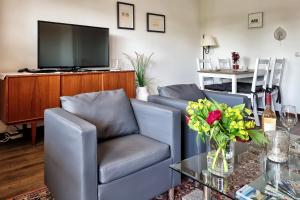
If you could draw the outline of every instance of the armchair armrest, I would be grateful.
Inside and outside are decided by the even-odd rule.
[[[230,106],[234,106],[240,104],[245,104],[249,109],[251,106],[251,104],[249,100],[246,96],[236,94],[232,94],[220,92],[216,92],[212,91],[203,90],[204,93],[208,99],[212,99],[220,103],[225,103],[229,105]]]
[[[174,108],[169,107],[148,102],[141,101],[132,99],[131,102],[139,128],[140,128],[141,134],[154,139],[170,145],[171,151],[171,155],[173,159],[173,163],[179,162],[181,158],[181,130],[180,111]]]
[[[88,122],[60,108],[55,108],[46,110],[44,119],[45,129],[45,182],[56,199],[62,199],[83,200],[88,199],[93,200],[97,200],[97,152],[97,138],[96,127]],[[57,183],[62,183],[58,185]]]
[[[157,95],[152,95],[148,97],[148,101],[155,103],[164,105],[179,109],[185,114],[186,112],[186,108],[188,104],[188,101],[186,100],[169,98]]]
[[[196,140],[197,133],[189,128],[188,124],[187,126],[185,115],[187,114],[186,109],[188,102],[187,100],[178,99],[165,97],[156,95],[148,96],[148,100],[151,102],[168,106],[178,109],[181,111],[181,129],[182,127],[181,143],[182,159],[188,158],[197,154],[201,152],[205,152],[206,150],[206,144],[201,141],[200,139],[197,145]]]

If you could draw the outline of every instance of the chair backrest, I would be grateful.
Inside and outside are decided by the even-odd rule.
[[[218,65],[220,66],[217,66],[221,69],[231,69],[232,68],[231,65],[231,59],[227,58],[228,59],[219,58],[218,61]]]
[[[205,70],[212,70],[211,59],[204,59],[198,58],[196,59],[197,63],[197,69],[198,71]]]
[[[265,59],[259,58],[256,60],[256,64],[255,66],[253,79],[252,83],[251,92],[256,92],[256,86],[262,86],[264,90],[265,89],[266,89],[268,82],[267,84],[269,71],[270,66],[271,58]],[[258,78],[261,77],[263,78]]]
[[[281,86],[282,78],[283,73],[286,61],[285,58],[280,59],[276,58],[274,64],[271,69],[271,73],[270,75],[268,87],[271,88],[274,86],[278,86],[279,87]]]

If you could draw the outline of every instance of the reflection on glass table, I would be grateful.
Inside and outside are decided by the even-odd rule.
[[[259,148],[249,144],[241,143],[237,142],[235,145],[235,155],[234,172],[229,177],[223,178],[210,174],[207,170],[207,154],[203,153],[184,160],[179,163],[170,166],[173,170],[177,171],[201,184],[201,185],[206,187],[230,199],[236,199],[236,191],[242,188],[244,185],[249,184],[264,193],[264,189],[268,183],[275,185],[276,181],[283,177],[286,180],[300,181],[300,154],[291,154],[290,152],[288,162],[281,164],[271,162],[267,158],[264,148]]]

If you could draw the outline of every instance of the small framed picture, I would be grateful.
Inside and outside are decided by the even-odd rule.
[[[147,30],[148,32],[152,32],[165,33],[165,15],[156,14],[152,13],[147,13]]]
[[[248,27],[249,29],[254,28],[262,28],[263,26],[263,12],[258,12],[256,13],[252,13],[248,15]]]
[[[134,30],[135,28],[135,15],[134,4],[132,4],[121,2],[117,2],[117,24],[119,29],[125,29]]]

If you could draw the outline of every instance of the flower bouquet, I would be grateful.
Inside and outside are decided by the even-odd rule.
[[[238,70],[239,69],[239,65],[238,62],[240,58],[240,55],[236,52],[232,52],[233,67],[234,70]]]
[[[208,139],[207,143],[212,144],[211,149],[208,153],[207,158],[208,170],[212,173],[221,176],[228,176],[233,171],[234,157],[234,142],[238,141],[245,142],[252,141],[257,144],[266,144],[268,141],[264,134],[261,130],[255,130],[255,122],[251,120],[246,120],[246,118],[252,114],[250,110],[245,107],[245,104],[241,104],[233,107],[231,107],[226,104],[220,104],[213,100],[211,101],[207,99],[199,99],[198,102],[189,102],[186,109],[188,116],[185,117],[190,128],[198,133],[197,140],[200,138],[203,140]]]

